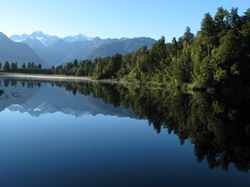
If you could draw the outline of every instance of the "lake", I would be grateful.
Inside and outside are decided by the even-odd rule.
[[[215,96],[200,92],[194,93],[182,93],[178,91],[144,87],[132,84],[128,85],[92,82],[66,82],[0,78],[1,88],[4,92],[0,97],[0,186],[7,187],[78,187],[82,186],[93,187],[99,186],[130,187],[150,186],[154,187],[173,186],[250,186],[250,177],[248,172],[250,167],[250,118],[249,111],[250,101],[247,96],[240,97],[232,95]]]

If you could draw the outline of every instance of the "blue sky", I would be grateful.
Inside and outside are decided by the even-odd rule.
[[[151,37],[157,39],[164,35],[169,42],[174,36],[178,37],[182,35],[187,25],[191,27],[192,32],[196,33],[200,28],[200,23],[205,13],[210,12],[213,16],[218,7],[222,6],[227,9],[234,7],[239,7],[239,15],[246,11],[250,4],[248,0],[159,0],[7,0],[0,0],[0,31],[10,36],[12,34],[32,33],[33,31],[40,30],[48,34],[62,36],[74,35],[81,33],[91,37],[98,36],[102,38],[136,37],[143,36]]]

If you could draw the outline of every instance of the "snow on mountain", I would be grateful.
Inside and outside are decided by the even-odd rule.
[[[11,36],[10,39],[15,42],[21,42],[27,39],[28,37],[29,39],[29,35],[26,34],[18,35],[15,34]]]
[[[86,37],[88,36],[81,34],[79,34],[75,36],[68,36],[62,39],[66,42],[71,42],[84,41],[88,41],[93,39],[89,37]]]
[[[74,60],[75,59],[81,60],[88,59],[92,59],[96,58],[101,57],[111,56],[117,53],[124,54],[136,51],[136,50],[145,45],[150,49],[155,41],[154,39],[142,37],[138,38],[123,38],[119,39],[117,38],[113,38],[102,39],[98,37],[92,38],[85,36],[87,35],[80,34],[73,36],[69,36],[62,38],[55,36],[45,34],[41,31],[36,31],[29,35],[25,34],[21,35],[13,35],[9,38],[14,41],[28,44],[29,47],[34,50],[37,55],[45,62],[49,65],[49,67],[60,65]]]
[[[15,42],[22,42],[28,39],[36,39],[40,41],[43,45],[47,47],[52,45],[58,41],[62,39],[64,41],[69,43],[73,42],[82,41],[87,41],[92,40],[92,38],[85,36],[87,35],[79,34],[75,36],[69,36],[62,38],[56,36],[45,34],[41,31],[36,31],[30,34],[31,35],[26,34],[18,35],[14,34],[16,35],[9,36],[11,37],[9,38]]]

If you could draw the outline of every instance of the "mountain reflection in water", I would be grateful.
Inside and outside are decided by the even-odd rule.
[[[98,114],[111,115],[141,119],[147,119],[149,124],[153,126],[156,132],[160,132],[163,128],[167,129],[168,134],[173,133],[178,136],[181,144],[184,144],[188,138],[194,146],[194,152],[198,162],[207,161],[210,169],[219,167],[223,170],[227,170],[231,164],[239,170],[247,172],[250,167],[250,118],[249,111],[250,101],[248,97],[235,95],[209,95],[205,93],[197,92],[190,94],[156,88],[149,88],[132,85],[110,84],[102,84],[95,82],[73,82],[45,81],[36,81],[0,79],[4,93],[10,93],[14,91],[20,93],[19,97],[10,97],[4,101],[0,101],[0,112],[7,108],[12,111],[28,112],[31,116],[39,116],[46,113],[50,113],[61,112],[79,117],[87,113],[94,115]]]

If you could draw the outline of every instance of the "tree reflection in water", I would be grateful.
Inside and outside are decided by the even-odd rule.
[[[140,87],[135,85],[107,84],[102,84],[95,82],[66,82],[50,81],[49,83],[54,86],[64,87],[68,91],[72,92],[73,94],[80,93],[84,95],[91,95],[95,98],[101,98],[105,103],[109,103],[116,107],[121,105],[126,108],[131,108],[138,118],[147,118],[150,125],[159,133],[162,128],[166,128],[169,134],[173,133],[179,137],[181,145],[188,139],[194,144],[194,152],[198,162],[207,161],[211,169],[219,167],[224,170],[228,169],[229,165],[234,165],[238,170],[247,172],[250,167],[250,117],[248,108],[250,105],[250,98],[242,94],[209,95],[201,92],[189,93],[183,93],[179,91],[168,90],[157,88]],[[21,85],[31,88],[35,86],[41,87],[42,81],[21,81]],[[15,86],[17,81],[5,80],[1,84],[8,88],[8,85]]]

